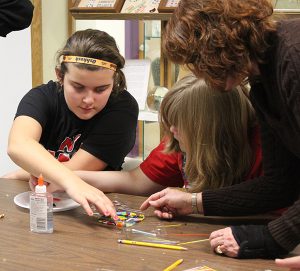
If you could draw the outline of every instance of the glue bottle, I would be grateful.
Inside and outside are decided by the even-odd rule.
[[[32,232],[43,233],[53,233],[53,198],[52,194],[47,192],[46,186],[44,183],[44,179],[41,174],[38,179],[38,183],[35,188],[35,192],[31,193],[30,198],[30,229]]]

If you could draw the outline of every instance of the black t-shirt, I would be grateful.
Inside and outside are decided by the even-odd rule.
[[[32,3],[28,0],[0,0],[0,36],[4,37],[12,31],[26,29],[30,24],[32,19],[33,13],[33,7]]]
[[[108,164],[108,169],[120,169],[125,157],[134,145],[136,130],[138,111],[138,107],[137,103],[131,94],[125,90],[116,95],[111,95],[106,106],[90,120],[80,120],[74,113],[69,110],[64,97],[64,92],[59,90],[57,83],[51,81],[46,84],[31,90],[22,98],[17,110],[16,117],[23,115],[31,117],[40,123],[42,127],[42,134],[39,142],[54,156],[60,161],[68,161],[79,148],[81,148]]]

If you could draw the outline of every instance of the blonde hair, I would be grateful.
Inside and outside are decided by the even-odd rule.
[[[198,79],[193,74],[178,81],[165,97],[161,106],[161,126],[165,134],[169,139],[165,152],[178,151],[179,147],[178,142],[170,131],[170,127],[173,125],[178,129],[183,139],[186,151],[186,162],[185,171],[192,191],[201,191],[207,189],[213,189],[231,185],[241,182],[248,172],[253,159],[251,147],[249,141],[249,130],[255,123],[255,118],[254,111],[241,88],[225,92],[216,91],[206,84],[204,80]]]

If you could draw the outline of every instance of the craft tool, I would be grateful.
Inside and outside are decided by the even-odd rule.
[[[179,265],[183,262],[183,259],[180,259],[176,261],[172,264],[163,270],[164,271],[170,271],[177,267]]]
[[[143,246],[151,247],[162,248],[168,249],[181,250],[187,250],[187,248],[179,246],[174,245],[160,244],[154,243],[142,242],[130,240],[120,240],[119,238],[118,242],[124,244],[132,245]]]
[[[202,242],[209,241],[209,239],[203,239],[199,240],[191,241],[187,242],[183,242],[178,244],[179,245],[189,244]]]
[[[160,238],[156,237],[148,237],[148,239],[152,239],[150,240],[156,243],[171,244],[176,244],[176,245],[180,242],[178,241],[174,241]]]
[[[157,236],[155,235],[157,234],[148,232],[135,229],[130,230],[133,232],[131,233],[137,233],[146,235],[151,236]]]
[[[123,211],[119,211],[117,212],[118,216],[118,217],[117,221],[110,217],[102,215],[97,212],[93,212],[93,216],[97,217],[99,223],[107,225],[113,225],[118,226],[116,227],[120,229],[123,227],[129,227],[134,225],[139,222],[143,221],[145,217],[144,214],[140,213]]]
[[[133,212],[119,211],[118,211],[115,213],[119,216],[132,216],[133,217],[139,215],[137,213]]]
[[[203,271],[218,271],[215,269],[213,269],[207,266],[203,266],[199,269],[196,269],[200,271],[200,270]]]
[[[183,225],[181,224],[172,224],[168,225],[160,225],[160,227],[178,227]]]
[[[209,236],[209,234],[199,233],[184,233],[174,234],[171,233],[167,235],[180,236]]]
[[[193,268],[187,269],[184,270],[186,271],[218,271],[215,269],[211,268],[207,266],[198,266]]]

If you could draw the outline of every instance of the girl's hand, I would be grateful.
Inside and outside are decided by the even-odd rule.
[[[30,175],[29,182],[29,186],[32,191],[36,190],[35,189],[35,185],[36,187],[38,178],[33,175]]]
[[[59,186],[52,183],[50,183],[44,180],[44,183],[47,187],[47,192],[51,193],[56,192],[62,192],[64,191],[62,187]],[[34,191],[35,189],[35,187],[38,183],[38,178],[33,175],[30,175],[29,184],[31,190]]]
[[[237,257],[239,249],[239,246],[234,237],[232,233],[232,231],[230,227],[229,227],[222,229],[212,232],[209,238],[212,249],[218,254],[223,254],[230,257]]]
[[[65,189],[65,192],[74,200],[80,204],[88,215],[92,216],[93,212],[90,206],[90,204],[94,205],[98,211],[106,216],[110,216],[114,219],[118,219],[114,205],[111,201],[103,192],[96,188],[84,182],[75,182],[75,181]]]
[[[90,206],[90,204],[94,205],[99,212],[107,216],[111,216],[114,219],[118,219],[113,203],[110,200],[103,192],[96,188],[82,181],[81,182],[77,182],[74,180],[72,184],[65,190],[61,187],[56,184],[52,183],[45,182],[45,185],[47,185],[47,191],[51,193],[56,192],[60,192],[65,191],[70,197],[81,205],[84,209],[88,215],[92,216],[93,212]],[[32,175],[29,182],[30,187],[33,191],[37,183],[37,178]]]
[[[166,219],[171,219],[177,215],[187,215],[192,213],[192,206],[191,201],[192,195],[189,193],[181,191],[176,189],[167,188],[163,190],[152,195],[145,201],[144,201],[140,207],[141,210],[145,210],[151,206],[156,209],[154,212],[158,217]]]

